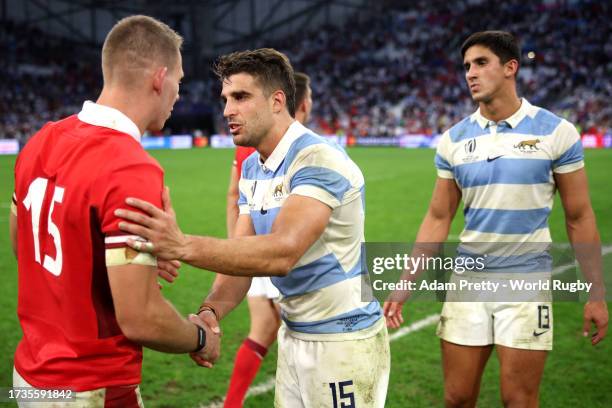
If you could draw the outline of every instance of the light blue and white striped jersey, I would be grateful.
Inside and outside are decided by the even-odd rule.
[[[553,173],[569,173],[584,167],[582,145],[578,132],[572,124],[548,111],[532,105],[523,98],[520,109],[510,117],[497,123],[490,121],[481,115],[480,109],[445,132],[439,142],[435,161],[438,177],[455,180],[461,192],[464,205],[465,226],[460,238],[462,252],[488,255],[487,271],[505,271],[519,266],[521,272],[544,272],[550,270],[550,258],[541,244],[551,242],[548,222],[556,189]],[[485,245],[481,243],[507,243],[504,245]]]
[[[280,303],[283,321],[294,337],[310,340],[344,340],[366,338],[375,334],[383,323],[381,307],[377,301],[361,302],[361,287],[362,275],[366,273],[366,266],[361,252],[364,239],[364,179],[360,170],[341,147],[317,135],[296,121],[289,128],[271,155],[262,164],[259,153],[255,152],[244,161],[239,185],[240,195],[239,201],[240,213],[250,215],[257,235],[270,233],[274,222],[286,198],[290,195],[300,195],[314,198],[332,208],[331,218],[324,232],[302,257],[286,277],[271,277],[272,282],[281,292]]]

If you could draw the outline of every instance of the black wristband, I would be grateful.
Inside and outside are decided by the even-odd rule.
[[[198,329],[198,343],[197,348],[192,352],[196,353],[200,351],[205,347],[206,343],[206,334],[205,330],[201,327],[197,325],[196,326]]]

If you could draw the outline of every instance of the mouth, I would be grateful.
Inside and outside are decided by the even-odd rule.
[[[233,135],[234,135],[238,133],[242,127],[242,125],[235,123],[230,122],[228,125],[230,133]]]
[[[470,86],[470,90],[473,92],[477,92],[479,90],[480,86],[479,84],[471,84]]]

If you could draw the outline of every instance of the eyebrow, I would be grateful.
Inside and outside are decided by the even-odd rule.
[[[236,99],[237,98],[251,95],[251,93],[243,90],[239,90],[231,92],[230,91],[229,95]],[[227,98],[222,93],[221,98],[224,102]]]
[[[480,56],[480,57],[475,58],[471,61],[465,61],[463,64],[464,68],[466,68],[472,64],[473,63],[478,63],[485,62],[489,60],[488,57],[484,56]]]

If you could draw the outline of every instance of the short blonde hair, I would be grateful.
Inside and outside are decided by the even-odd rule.
[[[105,84],[114,83],[118,81],[123,84],[131,84],[141,76],[143,70],[147,69],[154,63],[160,63],[171,71],[178,62],[177,55],[181,49],[183,38],[166,24],[151,17],[140,15],[136,15],[124,18],[117,22],[106,37],[102,50],[102,69]]]

